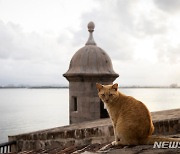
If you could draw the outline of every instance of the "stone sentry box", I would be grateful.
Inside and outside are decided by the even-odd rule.
[[[97,93],[96,86],[97,82],[104,84],[112,84],[115,79],[120,75],[114,72],[111,60],[110,58],[104,50],[97,46],[93,38],[93,33],[95,26],[93,22],[89,22],[88,27],[89,34],[89,38],[85,46],[78,50],[74,55],[71,60],[69,68],[67,72],[63,75],[69,82],[69,104],[70,124],[75,123],[103,118],[109,117],[108,116],[107,112],[103,104],[100,100]]]

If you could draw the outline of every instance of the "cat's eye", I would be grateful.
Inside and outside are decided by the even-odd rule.
[[[106,96],[104,95],[106,94],[101,94],[102,97]]]
[[[109,96],[113,96],[113,94],[109,94]]]

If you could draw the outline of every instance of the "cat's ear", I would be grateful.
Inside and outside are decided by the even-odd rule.
[[[103,87],[104,86],[98,83],[96,83],[96,87],[99,92]]]
[[[112,85],[112,90],[113,88],[116,92],[118,89],[118,84],[116,83]]]

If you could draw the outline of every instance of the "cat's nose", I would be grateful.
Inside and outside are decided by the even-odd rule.
[[[105,97],[105,101],[108,102],[109,101],[109,97]]]

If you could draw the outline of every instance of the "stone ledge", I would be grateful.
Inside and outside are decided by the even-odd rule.
[[[96,143],[92,144],[86,144],[77,146],[75,145],[70,146],[66,148],[65,148],[58,146],[53,148],[53,147],[46,149],[35,150],[19,152],[19,154],[43,154],[47,153],[56,154],[69,154],[71,153],[76,154],[80,153],[85,154],[97,154],[101,153],[112,154],[120,154],[118,153],[127,154],[167,154],[175,154],[180,153],[180,148],[166,149],[162,149],[153,148],[153,145],[147,145],[129,146],[116,146],[114,147],[109,144],[111,143],[98,144],[100,143]],[[178,135],[168,136],[166,137],[179,137],[180,139],[180,134],[176,134]]]
[[[15,151],[19,151],[39,149],[44,149],[51,148],[59,146],[60,147],[66,147],[74,145],[92,144],[97,143],[101,144],[113,141],[114,137],[113,130],[110,119],[100,119],[102,120],[98,120],[89,122],[85,122],[77,124],[73,124],[68,126],[60,127],[29,133],[12,136],[9,136],[9,141],[13,140],[17,141],[17,146],[13,148]],[[155,127],[155,131],[154,134],[168,135],[180,133],[180,109],[176,109],[174,110],[169,110],[156,112],[152,113],[153,122]]]

